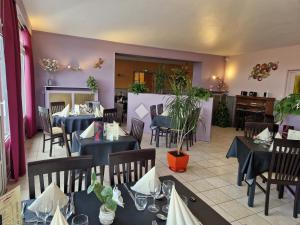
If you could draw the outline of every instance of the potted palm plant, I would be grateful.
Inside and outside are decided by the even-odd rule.
[[[174,95],[169,98],[167,102],[167,107],[171,121],[173,132],[176,132],[176,137],[177,149],[173,151],[169,151],[167,154],[168,163],[170,169],[176,172],[183,172],[186,170],[189,159],[189,155],[182,150],[182,146],[185,139],[192,133],[197,126],[200,119],[200,115],[201,99],[207,100],[210,96],[210,92],[203,89],[192,87],[191,82],[187,77],[183,83],[175,79],[171,80],[171,85]],[[179,70],[177,69],[176,73],[179,74]],[[185,74],[185,71],[181,72]]]

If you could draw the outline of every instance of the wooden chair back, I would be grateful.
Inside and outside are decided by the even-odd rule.
[[[274,139],[273,147],[272,152],[272,157],[270,167],[268,174],[268,179],[273,183],[295,185],[299,182],[300,174],[300,141],[298,140],[276,139]]]
[[[141,145],[142,138],[143,136],[144,126],[144,122],[138,119],[134,118],[132,118],[131,121],[131,126],[130,135],[137,139],[137,140],[139,144],[139,148]]]
[[[113,121],[117,121],[117,110],[116,108],[112,108],[110,109],[104,109],[103,114],[103,122],[112,123]]]
[[[51,114],[53,114],[57,112],[61,112],[65,107],[65,102],[51,102],[50,104],[50,108]]]
[[[158,104],[157,107],[157,114],[160,115],[163,113],[163,104]]]
[[[123,117],[124,109],[123,111],[124,106],[123,103],[115,103],[115,106],[117,110],[117,119],[119,123],[122,123],[123,121]]]
[[[156,110],[156,105],[151,105],[150,108],[150,113],[151,119],[152,121],[154,117],[157,116],[157,110],[156,112],[157,108]]]
[[[93,162],[92,156],[81,156],[79,157],[74,157],[62,158],[46,160],[30,162],[28,164],[28,173],[29,191],[30,199],[36,198],[36,186],[35,177],[38,176],[39,180],[40,192],[42,193],[45,189],[46,181],[47,179],[47,187],[54,181],[58,187],[63,187],[64,193],[68,193],[87,189],[91,182],[91,170]],[[76,186],[74,180],[78,178],[78,181],[76,180]]]
[[[42,129],[44,134],[52,135],[52,129],[51,120],[49,112],[49,109],[47,108],[43,108],[45,107],[38,106],[38,111],[41,123]]]
[[[116,184],[132,182],[136,181],[139,179],[153,167],[155,166],[155,149],[154,148],[150,149],[146,149],[127,151],[120,152],[114,153],[109,154],[109,167],[110,181],[112,186]],[[118,181],[115,181],[115,177],[116,179]]]
[[[261,132],[266,128],[268,128],[270,132],[274,132],[274,125],[273,123],[255,122],[245,122],[244,132],[244,136],[250,138],[252,138],[257,135]]]
[[[66,153],[67,157],[71,157],[71,152],[69,143],[65,127],[65,123],[63,122],[61,123],[61,127],[63,134],[63,138],[66,149]]]

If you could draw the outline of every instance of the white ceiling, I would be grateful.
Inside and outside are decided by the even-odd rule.
[[[105,40],[141,45],[223,55],[232,55],[264,49],[300,44],[300,0],[170,0],[23,0],[33,29],[37,30]]]

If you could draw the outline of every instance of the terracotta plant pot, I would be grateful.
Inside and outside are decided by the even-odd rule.
[[[167,154],[168,164],[170,169],[175,172],[185,172],[186,170],[189,159],[189,155],[186,154],[181,152],[180,155],[177,155],[177,151],[169,151]]]

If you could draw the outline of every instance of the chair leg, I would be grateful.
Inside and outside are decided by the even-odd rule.
[[[296,187],[295,199],[294,202],[293,217],[296,218],[297,218],[298,214],[299,196],[300,198],[300,187],[298,184]]]
[[[265,215],[267,216],[268,215],[269,203],[270,188],[270,183],[269,182],[267,183],[266,192],[265,207]]]
[[[278,185],[278,198],[281,199],[283,198],[284,194],[284,185]]]
[[[168,146],[168,141],[169,137],[168,139],[169,134],[166,130],[166,149]]]
[[[105,165],[101,165],[100,168],[100,178],[101,184],[103,184],[104,178],[105,169]]]
[[[50,142],[50,155],[49,153],[50,157],[52,157],[52,153],[53,143],[53,139],[51,137]]]
[[[152,128],[151,130],[151,136],[150,145],[152,145],[153,136],[153,132],[154,132]]]
[[[45,152],[45,134],[43,134],[43,152]]]

